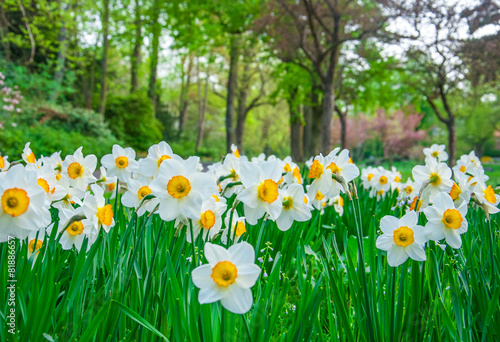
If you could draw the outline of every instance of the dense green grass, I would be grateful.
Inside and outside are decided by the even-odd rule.
[[[469,231],[462,236],[463,247],[457,251],[447,247],[444,251],[431,241],[426,249],[427,262],[415,262],[410,259],[400,267],[392,268],[387,265],[385,253],[375,247],[380,218],[387,214],[402,215],[390,211],[395,196],[379,202],[360,191],[360,201],[345,201],[345,214],[340,218],[330,206],[321,217],[316,210],[310,222],[295,223],[289,231],[280,232],[273,221],[262,221],[249,228],[245,239],[255,247],[256,257],[263,256],[263,272],[253,289],[254,305],[248,314],[238,315],[228,312],[219,303],[200,305],[197,299],[198,290],[191,281],[190,273],[197,265],[188,259],[196,249],[196,259],[203,260],[203,242],[199,238],[193,246],[185,241],[185,227],[177,233],[172,223],[162,223],[158,216],[137,218],[133,212],[120,205],[116,206],[116,225],[107,235],[103,231],[88,253],[61,250],[54,234],[46,240],[35,261],[26,259],[27,245],[16,242],[16,335],[8,334],[7,328],[0,330],[0,341],[137,341],[245,341],[321,341],[325,340],[402,341],[473,340],[494,341],[500,339],[500,273],[499,222],[497,216],[487,223],[481,209],[473,208],[468,212]],[[0,245],[0,263],[7,265],[7,243]],[[6,265],[0,273],[0,282],[6,285],[8,274]],[[0,307],[3,320],[8,308],[4,300]],[[8,293],[4,285],[0,290],[0,296],[7,299]]]

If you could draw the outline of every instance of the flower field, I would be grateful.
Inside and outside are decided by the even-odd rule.
[[[116,146],[99,161],[94,155],[85,155],[81,148],[64,158],[59,154],[36,158],[36,147],[26,143],[22,156],[0,156],[0,283],[1,341],[407,341],[496,341],[500,339],[500,256],[498,207],[500,199],[474,152],[462,156],[451,169],[444,146],[434,145],[424,150],[426,164],[414,166],[411,179],[403,179],[397,170],[377,167],[358,168],[346,150],[335,149],[326,156],[318,155],[299,167],[289,156],[283,160],[273,156],[248,159],[235,148],[220,161],[203,170],[199,157],[180,158],[165,141],[150,147],[146,158],[138,159],[133,149]]]

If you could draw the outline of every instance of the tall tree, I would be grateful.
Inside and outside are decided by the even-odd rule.
[[[135,0],[135,37],[134,44],[133,53],[131,57],[131,92],[137,91],[139,87],[139,82],[138,78],[139,66],[141,62],[142,33],[142,29],[141,8],[140,0]]]
[[[161,26],[159,21],[160,13],[162,6],[162,0],[154,0],[152,8],[152,13],[151,17],[152,23],[151,25],[152,29],[152,39],[150,59],[150,74],[148,90],[148,95],[153,103],[153,107],[156,113],[158,108],[157,101],[158,103],[157,82],[157,73],[159,53],[159,41],[161,33]]]
[[[103,49],[101,67],[101,81],[100,83],[101,87],[100,96],[100,100],[98,112],[103,116],[105,111],[106,106],[107,90],[107,79],[108,57],[108,53],[109,41],[108,37],[109,33],[109,28],[110,0],[103,0],[103,10],[104,12],[101,17],[102,24],[103,40]]]

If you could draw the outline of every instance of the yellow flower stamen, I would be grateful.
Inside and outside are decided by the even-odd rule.
[[[459,211],[455,209],[447,209],[444,213],[442,222],[449,228],[457,229],[461,227],[463,219]]]
[[[410,195],[413,191],[413,187],[409,185],[405,187],[405,191],[407,195]]]
[[[124,156],[120,156],[115,159],[115,163],[118,168],[126,168],[129,164],[128,158]]]
[[[436,173],[431,173],[430,178],[430,184],[437,186],[441,184],[441,177]]]
[[[388,183],[388,180],[387,176],[384,175],[379,178],[379,183],[382,185],[384,185]]]
[[[278,189],[278,184],[271,179],[267,179],[257,187],[258,197],[262,200],[268,203],[273,203],[278,197],[279,192]]]
[[[466,169],[465,165],[462,165],[460,168],[460,172],[465,173]]]
[[[116,183],[109,183],[105,185],[107,186],[107,187],[110,192],[115,190],[116,186]]]
[[[1,198],[1,204],[4,212],[14,217],[20,216],[26,212],[28,208],[30,202],[30,198],[28,196],[26,191],[22,189],[16,188],[10,188],[12,189],[7,189],[4,193]]]
[[[394,181],[399,183],[400,181],[401,183],[401,178],[398,176],[396,176],[394,180]]]
[[[236,279],[237,275],[237,269],[235,265],[229,261],[222,261],[213,266],[211,277],[218,285],[226,287],[234,283]]]
[[[288,210],[292,208],[293,206],[293,199],[291,197],[287,196],[283,198],[283,208],[284,210]]]
[[[205,228],[208,229],[212,228],[215,224],[215,220],[216,221],[214,212],[210,210],[204,211],[201,215],[199,222],[200,225]]]
[[[406,247],[410,245],[414,242],[414,231],[406,226],[402,226],[394,231],[394,236],[393,234],[394,242],[399,246]]]
[[[240,153],[238,149],[237,148],[234,152],[234,154],[236,158],[240,158]]]
[[[169,194],[173,197],[177,199],[183,198],[189,194],[191,190],[191,186],[189,181],[186,177],[179,175],[175,176],[170,179],[167,185],[167,190]]]
[[[78,222],[73,222],[66,230],[70,235],[75,236],[82,234],[82,233],[84,229],[83,223],[80,221],[76,221]]]

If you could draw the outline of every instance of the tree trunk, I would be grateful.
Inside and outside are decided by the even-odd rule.
[[[335,105],[335,110],[337,113],[339,118],[340,124],[340,144],[342,149],[346,149],[347,147],[346,135],[347,115],[347,110],[346,108],[346,112],[342,112],[341,109],[336,106]]]
[[[455,118],[456,117],[452,116],[448,119],[447,127],[448,131],[448,147],[449,157],[448,164],[453,167],[455,165],[456,161],[456,133],[455,122]]]
[[[0,37],[2,38],[4,53],[5,61],[10,63],[11,59],[11,54],[10,43],[7,38],[7,36],[9,32],[9,25],[5,12],[4,6],[4,2],[3,0],[0,6],[0,11],[1,33]]]
[[[150,58],[150,75],[148,91],[148,95],[152,102],[155,113],[157,112],[158,108],[158,100],[157,102],[158,93],[156,88],[157,74],[158,59],[159,51],[159,40],[161,33],[161,26],[159,22],[160,4],[160,0],[154,0],[153,9],[153,19],[152,17],[153,24],[152,31],[153,35],[152,42],[152,50]]]
[[[58,42],[59,46],[57,59],[56,68],[54,76],[54,81],[60,85],[62,85],[64,74],[66,54],[67,49],[68,45],[68,41],[66,33],[67,29],[65,24],[63,20],[60,28],[58,38]],[[57,102],[60,87],[56,89],[52,95],[52,99],[50,100],[54,103]],[[69,6],[63,5],[61,9],[63,11],[67,11]]]
[[[295,98],[298,88],[295,88],[290,95],[290,98],[288,102],[290,115],[290,122],[291,126],[290,133],[290,139],[291,155],[292,159],[296,162],[303,162],[302,127],[302,120],[301,120],[299,107],[295,103]]]
[[[231,146],[234,141],[234,130],[233,126],[234,106],[235,93],[237,90],[237,74],[239,54],[239,37],[236,35],[232,35],[230,43],[230,65],[228,81],[228,89],[226,107],[226,149],[227,153],[231,153]]]
[[[332,149],[333,144],[332,140],[333,116],[334,104],[335,98],[333,86],[333,77],[327,77],[326,81],[324,85],[323,94],[323,109],[321,121],[321,152],[326,156]]]
[[[240,152],[243,153],[244,149],[243,145],[244,145],[245,122],[248,111],[247,108],[247,103],[249,87],[243,87],[239,92],[238,101],[237,122],[235,136],[236,134],[236,143]]]
[[[316,92],[316,88],[314,88],[311,94],[312,112],[312,127],[311,125],[312,136],[311,155],[316,155],[320,153],[321,149],[321,130],[322,124],[321,120],[323,111],[322,110],[322,105],[320,102],[319,94]]]
[[[89,87],[88,92],[85,93],[85,96],[86,108],[90,110],[93,108],[92,105],[92,96],[94,92],[95,84],[95,71],[96,65],[97,63],[96,58],[98,47],[99,37],[96,42],[95,48],[93,54],[92,62],[90,70],[90,83]]]
[[[103,0],[104,14],[102,19],[103,31],[103,49],[101,77],[101,85],[100,100],[98,112],[103,116],[106,108],[107,87],[106,82],[107,73],[108,51],[109,39],[108,41],[109,23],[109,0]]]
[[[309,105],[303,105],[303,110],[302,108],[304,119],[305,124],[303,127],[303,146],[304,158],[307,159],[313,155],[312,148],[312,107]]]
[[[141,55],[142,37],[141,26],[142,26],[140,0],[135,0],[135,39],[133,53],[131,57],[131,93],[132,93],[138,90],[139,86],[138,76],[139,66],[141,62]]]
[[[180,103],[179,125],[178,136],[180,137],[184,129],[185,124],[186,120],[189,103],[189,90],[190,86],[192,69],[193,61],[193,57],[190,53],[189,57],[186,82],[184,84],[184,72],[182,76],[183,77],[182,84]],[[183,67],[184,69],[184,64]]]
[[[209,67],[207,66],[205,83],[204,88],[203,100],[201,97],[201,84],[200,71],[199,58],[198,60],[198,96],[199,100],[198,104],[199,108],[199,119],[198,134],[196,146],[196,151],[197,153],[202,144],[204,132],[205,120],[206,113],[208,101],[208,89],[209,81],[208,83],[209,77]]]

